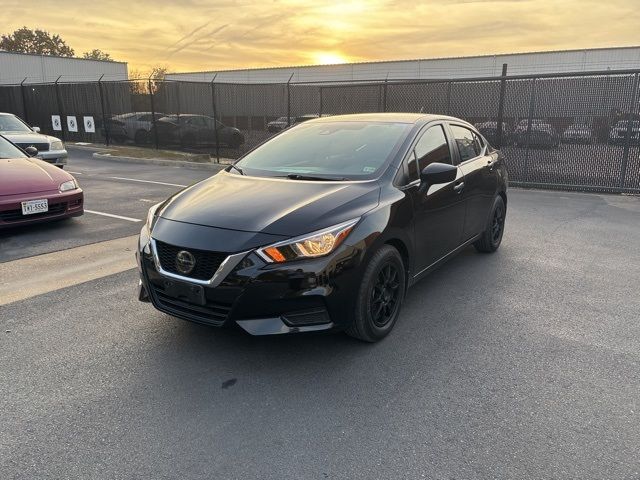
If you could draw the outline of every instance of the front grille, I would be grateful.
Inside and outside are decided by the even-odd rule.
[[[50,204],[47,212],[45,212],[27,215],[23,215],[21,209],[0,211],[0,220],[6,222],[15,222],[24,220],[28,220],[51,216],[62,214],[67,210],[67,202],[61,202],[63,203]]]
[[[155,240],[156,249],[161,266],[165,271],[179,275],[200,280],[208,280],[212,278],[220,265],[227,257],[226,253],[208,251],[185,248],[172,245]],[[194,269],[190,274],[186,275],[178,271],[176,267],[176,259],[178,252],[183,250],[187,250],[195,257],[196,261]]]
[[[48,151],[51,144],[47,143],[16,143],[19,147],[23,149],[23,150],[30,146],[31,146],[35,147],[38,151],[39,152]]]
[[[194,305],[169,296],[165,294],[162,287],[149,282],[150,292],[159,309],[173,315],[190,320],[205,323],[219,325],[223,323],[227,319],[233,304],[220,302],[207,302],[205,306]]]

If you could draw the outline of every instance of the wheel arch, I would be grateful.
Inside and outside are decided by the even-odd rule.
[[[501,189],[498,193],[499,196],[501,196],[505,205],[505,209],[507,206],[507,196],[506,191],[502,190]]]

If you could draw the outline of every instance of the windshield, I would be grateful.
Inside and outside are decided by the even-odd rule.
[[[12,115],[0,115],[0,132],[27,132],[34,133],[26,124],[16,117]]]
[[[20,149],[16,147],[10,142],[4,138],[0,136],[0,158],[25,158],[27,157]]]
[[[329,179],[355,179],[372,178],[378,174],[405,137],[412,125],[400,123],[377,123],[338,121],[334,122],[308,123],[301,124],[275,137],[250,153],[236,164],[249,175],[284,177],[288,175],[317,176]]]

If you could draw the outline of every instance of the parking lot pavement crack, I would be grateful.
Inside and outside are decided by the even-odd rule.
[[[78,247],[8,262],[0,264],[0,305],[3,305],[110,275],[135,268],[135,251],[137,239],[137,235],[125,237]]]

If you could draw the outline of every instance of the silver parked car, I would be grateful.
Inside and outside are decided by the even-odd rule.
[[[592,128],[586,124],[575,123],[570,125],[563,133],[563,141],[566,143],[584,143],[589,144],[594,142],[594,136]]]
[[[25,122],[14,114],[0,112],[0,134],[5,138],[24,150],[29,147],[35,147],[38,151],[36,157],[62,168],[67,162],[68,154],[62,141],[58,138],[52,136],[41,134],[39,127],[31,127]]]
[[[150,133],[153,127],[154,114],[150,112],[130,112],[112,116],[107,122],[107,126],[110,138],[116,141],[123,142],[127,140],[132,140],[136,143],[141,144],[147,143],[151,141],[151,137]],[[165,113],[155,112],[155,121],[165,116]]]

